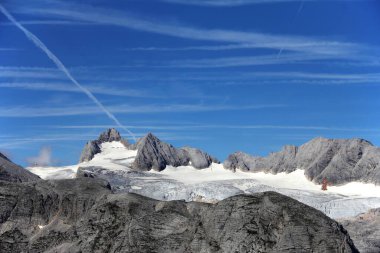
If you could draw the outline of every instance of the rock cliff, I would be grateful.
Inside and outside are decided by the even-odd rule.
[[[336,139],[316,138],[298,147],[294,146],[285,146],[281,151],[273,153],[266,157],[255,157],[241,152],[237,152],[230,155],[224,163],[224,167],[231,170],[242,169],[240,170],[256,172],[262,171],[276,174],[282,172],[290,173],[297,169],[303,169],[307,178],[316,183],[321,183],[325,177],[331,184],[336,185],[354,181],[358,181],[370,183],[380,184],[380,148],[374,146],[368,141],[361,139]]]
[[[344,228],[320,212],[288,197],[274,192],[235,196],[213,204],[178,201],[163,202],[132,194],[113,194],[104,181],[87,178],[68,180],[42,181],[31,183],[20,183],[0,182],[0,252],[333,252],[358,252]]]

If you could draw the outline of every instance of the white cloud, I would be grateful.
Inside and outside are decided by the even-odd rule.
[[[303,52],[321,54],[338,56],[343,55],[347,56],[362,50],[363,47],[353,43],[324,40],[299,36],[276,35],[253,32],[227,30],[221,29],[205,29],[188,26],[180,23],[166,23],[160,20],[151,20],[139,17],[130,13],[107,9],[97,8],[87,5],[61,4],[42,7],[37,7],[31,6],[18,8],[18,11],[31,15],[35,15],[47,17],[59,17],[76,21],[119,26],[131,29],[182,38],[194,40],[210,41],[234,43],[238,46],[246,47],[248,45],[251,47],[289,50]],[[221,48],[226,47],[226,45],[215,46]]]
[[[332,56],[329,56],[317,54],[290,53],[288,54],[284,54],[280,57],[277,57],[277,55],[251,56],[235,57],[211,58],[203,59],[177,60],[170,63],[166,65],[161,65],[161,67],[184,68],[217,68],[230,67],[253,66],[267,65],[280,64],[292,64],[309,62],[317,60],[327,60],[333,58]]]
[[[60,59],[45,45],[40,39],[27,29],[21,24],[0,4],[0,10],[8,20],[14,24],[17,28],[21,30],[30,41],[45,54],[68,79],[86,95],[89,99],[93,101],[96,106],[120,127],[128,132],[133,136],[133,133],[123,126],[119,120],[91,93],[92,92],[82,85],[73,77],[71,73],[66,67]]]
[[[327,126],[299,125],[264,125],[266,124],[258,125],[237,125],[215,124],[178,124],[177,122],[173,122],[173,124],[167,125],[129,125],[128,127],[132,129],[170,130],[181,130],[188,131],[186,130],[207,129],[241,129],[239,130],[248,129],[271,129],[294,130],[302,130],[325,131],[332,131],[355,132],[380,132],[380,129],[376,128],[364,128]],[[51,126],[52,128],[73,129],[104,129],[118,126],[102,125],[67,125],[65,126]]]
[[[300,0],[162,0],[160,1],[171,3],[181,4],[188,5],[209,6],[219,7],[238,6],[248,5],[261,4],[285,3],[294,2],[300,2]],[[303,0],[301,1],[310,2],[324,2],[335,1],[339,2],[358,1],[364,1],[362,0]]]
[[[31,157],[27,158],[27,162],[28,162],[30,166],[48,166],[52,164],[52,152],[50,147],[42,147],[38,156],[34,157]]]
[[[67,92],[84,93],[76,87],[69,84],[61,83],[15,83],[17,82],[11,83],[0,83],[0,88],[24,89],[31,90],[59,91]],[[93,93],[96,94],[117,96],[128,97],[147,97],[151,98],[156,97],[160,97],[155,94],[146,90],[141,89],[137,90],[133,89],[129,89],[107,86],[107,87],[99,85],[93,85],[87,88]]]
[[[125,114],[126,113],[161,113],[184,112],[200,112],[217,111],[240,110],[250,110],[274,108],[281,108],[287,106],[282,104],[262,104],[241,106],[237,105],[214,105],[190,104],[150,105],[140,106],[123,104],[125,105],[108,106],[108,109],[113,113]],[[60,107],[51,107],[37,108],[22,106],[17,107],[13,106],[14,107],[0,107],[0,117],[47,117],[64,116],[87,115],[92,115],[102,113],[94,106],[82,106]]]
[[[0,51],[18,51],[21,49],[13,48],[0,48]]]

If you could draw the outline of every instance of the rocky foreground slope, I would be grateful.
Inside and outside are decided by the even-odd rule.
[[[40,178],[36,175],[32,173],[18,165],[14,163],[4,155],[0,153],[0,180],[14,182],[26,182],[39,180]]]
[[[344,219],[340,219],[339,221],[349,232],[360,252],[371,253],[376,253],[380,252],[380,208],[372,209],[365,213],[359,215],[355,217]]]
[[[0,181],[0,252],[358,252],[347,233],[342,226],[318,211],[290,198],[274,192],[235,196],[213,204],[178,201],[163,202],[132,194],[113,194],[105,181],[87,178],[66,180],[48,181],[42,180],[30,183],[16,183]]]
[[[290,173],[298,169],[303,169],[306,177],[313,182],[320,184],[325,177],[330,184],[337,185],[355,181],[369,183],[380,184],[380,148],[374,146],[368,141],[361,139],[336,139],[316,138],[298,147],[296,146],[285,146],[281,151],[273,153],[266,157],[255,157],[242,152],[237,152],[230,155],[224,163],[225,168],[234,171],[238,169],[245,171],[256,172],[269,172],[274,174],[282,172]]]

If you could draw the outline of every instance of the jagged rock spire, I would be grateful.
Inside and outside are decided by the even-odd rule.
[[[120,141],[122,139],[120,133],[114,128],[110,128],[108,129],[102,133],[100,135],[98,139],[98,140],[100,143],[116,141]]]

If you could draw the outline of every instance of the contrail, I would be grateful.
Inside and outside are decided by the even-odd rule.
[[[304,0],[301,0],[299,7],[296,14],[293,19],[293,21],[294,23],[302,10],[304,5]],[[277,59],[281,56],[282,52],[284,49],[284,47],[282,47],[279,51],[277,55]]]
[[[29,40],[30,40],[48,56],[52,60],[59,70],[61,70],[67,77],[70,80],[94,102],[99,108],[105,112],[108,117],[112,120],[121,128],[128,132],[136,142],[136,137],[130,130],[123,126],[117,118],[97,99],[87,88],[83,86],[73,77],[69,71],[54,53],[50,51],[44,43],[36,36],[28,30],[15,19],[0,3],[0,11],[16,26],[24,33]]]

